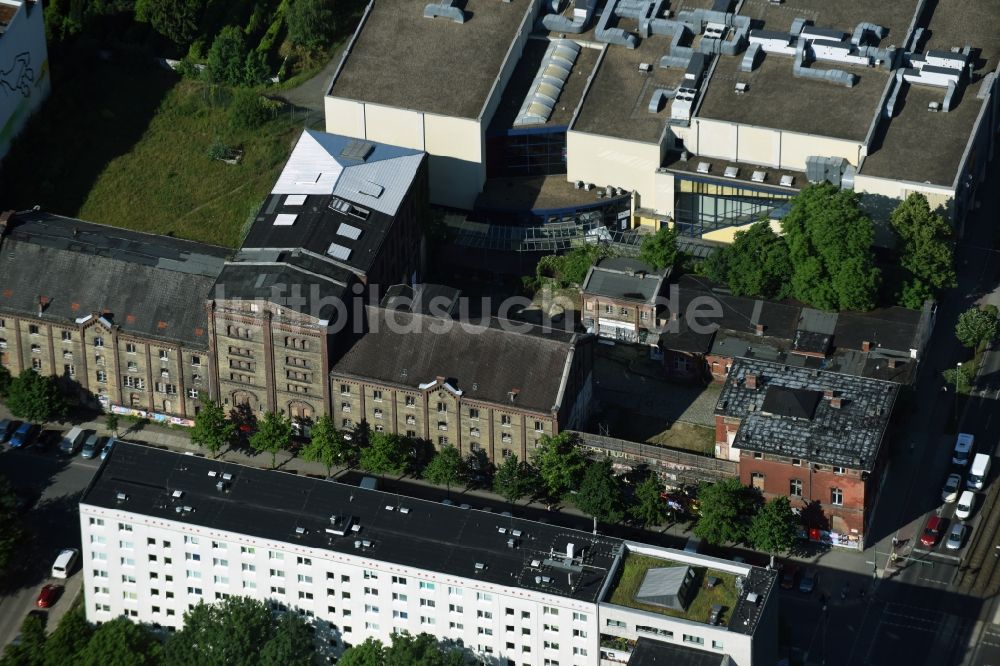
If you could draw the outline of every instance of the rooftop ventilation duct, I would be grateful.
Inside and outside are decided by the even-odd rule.
[[[620,0],[608,0],[595,31],[595,36],[598,41],[626,46],[628,48],[632,49],[636,48],[638,41],[636,36],[622,29],[609,27],[611,23],[616,17],[616,8]]]
[[[553,12],[542,17],[542,25],[550,32],[579,34],[585,31],[592,20],[596,7],[596,0],[577,0],[574,4],[574,10],[572,18],[561,15],[558,9],[553,8]],[[553,0],[553,5],[558,5],[558,0]]]
[[[854,87],[856,77],[851,73],[843,70],[837,70],[833,69],[827,70],[811,69],[806,64],[806,41],[800,38],[796,48],[796,53],[793,63],[793,76],[800,78],[804,78],[828,82],[847,87]]]
[[[465,13],[457,7],[453,6],[453,0],[442,0],[438,3],[432,3],[425,6],[424,13],[424,17],[433,19],[438,17],[447,18],[454,22],[462,24],[465,20]]]
[[[751,43],[747,49],[741,62],[740,69],[744,72],[752,72],[758,64],[761,53],[761,45],[758,43]]]

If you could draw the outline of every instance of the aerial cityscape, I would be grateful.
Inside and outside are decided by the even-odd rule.
[[[0,666],[344,665],[349,666],[780,666],[859,665],[1000,666],[1000,417],[1000,64],[999,0],[53,0],[0,0]]]

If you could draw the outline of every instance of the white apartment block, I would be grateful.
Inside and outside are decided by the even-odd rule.
[[[627,663],[638,639],[653,639],[678,649],[701,651],[711,663],[774,664],[777,646],[777,604],[773,573],[746,565],[594,535],[489,512],[449,506],[331,482],[267,471],[120,442],[102,465],[81,502],[82,560],[88,619],[100,623],[122,615],[172,631],[182,626],[184,613],[200,600],[210,603],[234,594],[268,600],[277,612],[295,611],[312,622],[318,640],[332,656],[370,637],[389,642],[394,631],[427,632],[468,651],[484,664],[558,665]],[[622,606],[618,583],[638,557],[686,567],[699,582],[692,595],[715,593],[740,578],[742,590],[731,597],[717,624],[658,613],[655,606]],[[704,587],[709,578],[724,579],[714,591]]]

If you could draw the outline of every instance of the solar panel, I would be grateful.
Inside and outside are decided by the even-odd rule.
[[[357,240],[361,233],[361,229],[345,223],[341,223],[337,231],[338,235],[344,236],[353,240]]]
[[[297,214],[279,214],[275,216],[273,226],[289,226],[293,225],[297,218]]]
[[[350,249],[336,243],[331,243],[327,251],[327,254],[332,257],[339,260],[347,260],[351,253]]]
[[[353,139],[347,143],[340,153],[341,157],[352,160],[363,161],[368,157],[375,147],[373,143],[361,140]]]

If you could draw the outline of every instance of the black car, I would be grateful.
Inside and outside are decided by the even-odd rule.
[[[20,424],[19,421],[8,419],[0,420],[0,443],[6,443],[10,437]]]
[[[61,441],[62,437],[60,432],[53,430],[44,430],[38,436],[33,446],[37,451],[46,451],[52,449]]]

